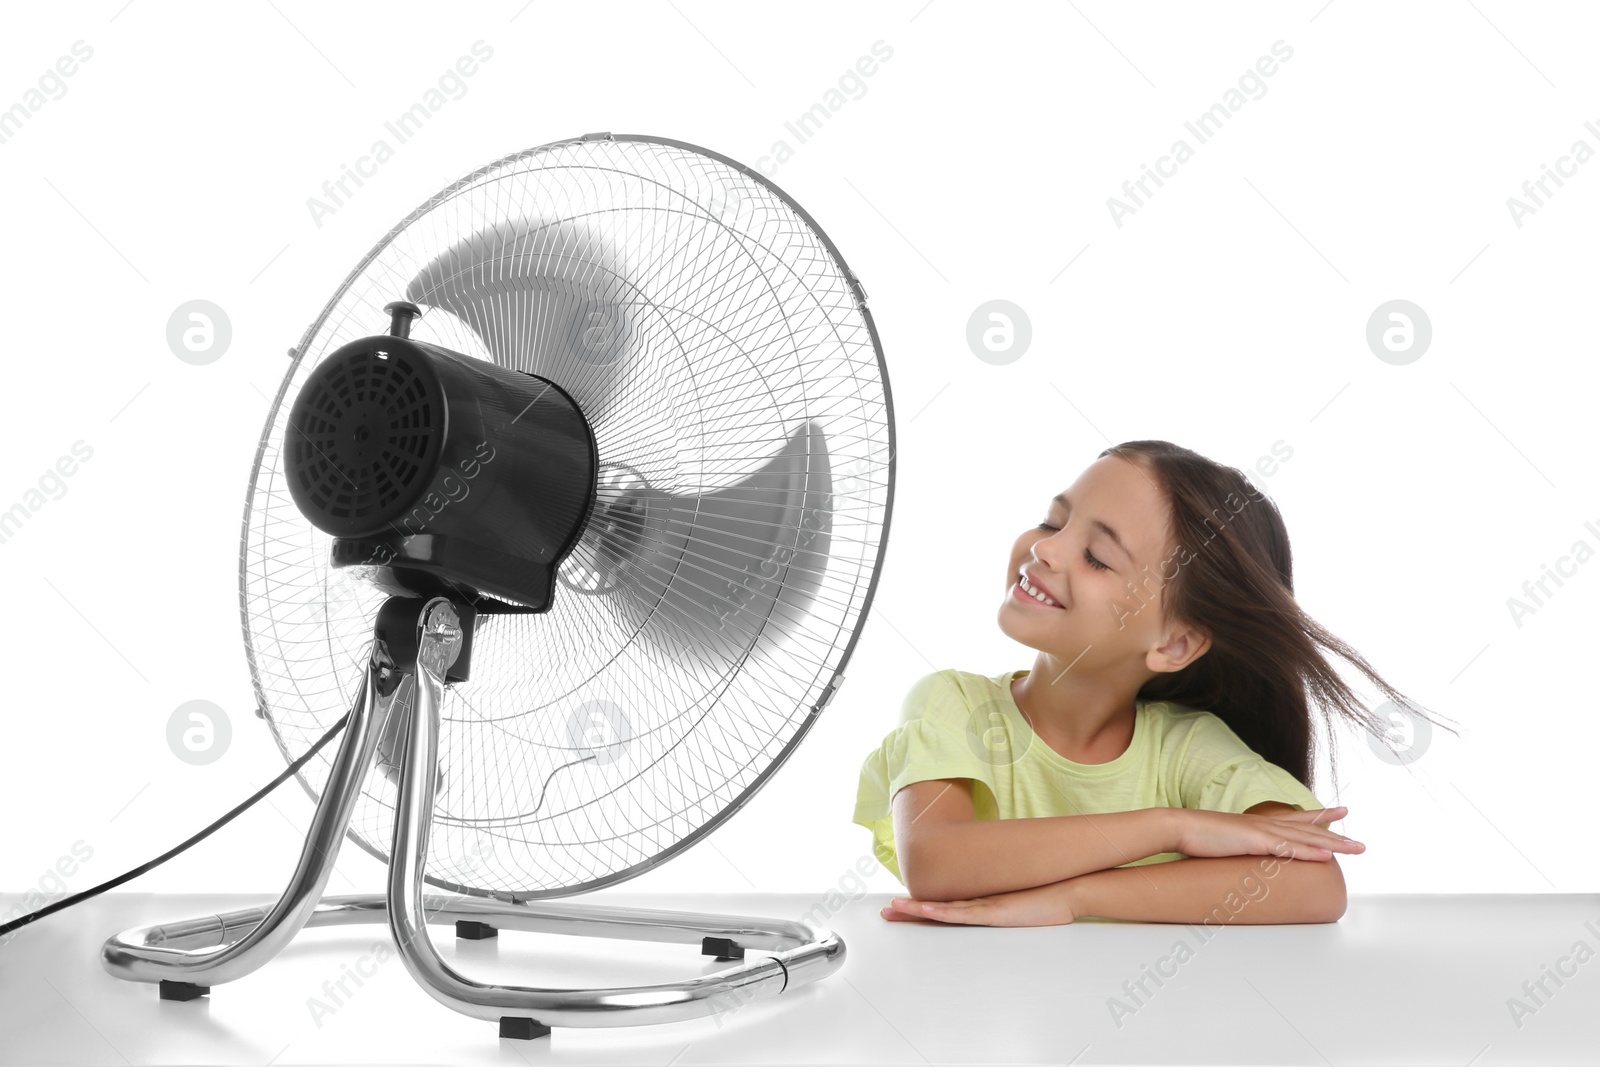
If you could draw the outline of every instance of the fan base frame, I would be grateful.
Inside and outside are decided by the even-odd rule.
[[[265,965],[304,928],[385,922],[410,975],[437,1001],[462,1014],[498,1024],[502,1039],[549,1037],[553,1027],[648,1025],[711,1016],[824,978],[843,966],[846,945],[834,931],[791,920],[593,904],[571,904],[424,893],[423,878],[436,781],[439,711],[446,679],[464,640],[460,616],[451,600],[394,597],[380,614],[410,611],[420,624],[415,656],[396,661],[387,642],[375,635],[367,667],[290,883],[275,904],[126,930],[104,942],[102,968],[120,980],[158,984],[163,999],[194,1000]],[[428,924],[456,924],[457,937],[494,937],[499,929],[700,945],[700,954],[743,964],[678,982],[597,989],[566,989],[486,984],[464,977],[440,959],[426,929]],[[387,892],[324,897],[323,893],[367,772],[372,766],[383,724],[395,710],[406,684],[415,689],[406,718]],[[746,949],[764,949],[767,954],[745,959]]]

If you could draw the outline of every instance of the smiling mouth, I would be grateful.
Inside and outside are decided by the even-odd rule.
[[[1012,594],[1014,598],[1044,608],[1055,610],[1066,610],[1061,606],[1041,591],[1032,591],[1025,578],[1020,578],[1012,585]]]

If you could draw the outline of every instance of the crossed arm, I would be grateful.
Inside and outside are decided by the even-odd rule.
[[[1165,922],[1267,924],[1335,922],[1345,914],[1347,898],[1344,878],[1335,858],[1318,861],[1282,859],[1277,856],[1241,855],[1221,857],[1192,857],[1169,862],[1095,871],[1055,883],[1073,919],[1088,917]],[[1264,802],[1246,810],[1252,814],[1295,811],[1291,805]]]
[[[1364,847],[1322,827],[1344,809],[1307,813],[1273,801],[1254,805],[1242,816],[1168,809],[1048,818],[974,821],[970,816],[970,793],[946,781],[908,785],[896,797],[897,850],[912,898],[900,898],[882,913],[886,919],[927,919],[995,925],[1056,925],[1087,917],[1161,922],[1216,923],[1321,923],[1337,921],[1346,911],[1345,884],[1333,852],[1360,852]],[[1118,865],[1172,850],[1190,858],[1132,867]],[[919,830],[910,830],[926,815],[930,821]]]

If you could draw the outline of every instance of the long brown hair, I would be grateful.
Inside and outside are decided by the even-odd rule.
[[[1165,440],[1138,440],[1107,447],[1100,456],[1114,455],[1139,465],[1164,493],[1170,508],[1169,520],[1179,548],[1152,580],[1160,589],[1166,617],[1199,626],[1212,636],[1211,648],[1180,671],[1159,674],[1142,687],[1138,696],[1211,712],[1221,718],[1249,748],[1311,788],[1315,748],[1309,697],[1322,706],[1331,767],[1337,777],[1332,718],[1336,715],[1379,737],[1387,732],[1388,720],[1365,707],[1320,651],[1330,651],[1357,667],[1382,693],[1404,709],[1438,724],[1438,720],[1390,686],[1360,654],[1305,613],[1293,597],[1292,548],[1278,507],[1240,471]]]

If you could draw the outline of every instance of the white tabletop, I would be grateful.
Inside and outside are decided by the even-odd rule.
[[[269,902],[266,896],[189,896],[112,893],[31,925],[0,949],[0,1064],[299,1063],[588,1063],[592,1064],[989,1063],[1515,1064],[1600,1063],[1600,895],[1356,896],[1337,924],[1200,930],[1180,925],[1085,921],[1068,926],[1006,929],[885,922],[878,913],[888,894],[844,902],[827,922],[848,946],[844,967],[828,978],[721,1016],[640,1027],[562,1028],[531,1042],[500,1040],[494,1027],[441,1007],[415,986],[397,957],[373,964],[383,925],[308,930],[266,967],[193,1002],[161,1002],[153,987],[114,980],[99,967],[100,943],[122,928]],[[507,932],[494,940],[456,943],[448,927],[434,927],[441,956],[472,977],[547,986],[641,985],[724,968],[691,946]],[[570,900],[799,919],[821,899],[815,895],[645,895],[618,890]],[[323,984],[353,969],[372,973],[328,1014]],[[18,900],[0,895],[0,915]]]

